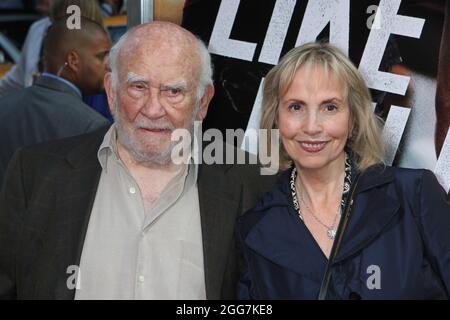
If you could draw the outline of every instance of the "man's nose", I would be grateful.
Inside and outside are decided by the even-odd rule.
[[[157,119],[163,117],[166,113],[166,112],[163,106],[160,101],[159,94],[159,88],[150,88],[150,94],[147,99],[141,111],[145,116],[151,119]]]

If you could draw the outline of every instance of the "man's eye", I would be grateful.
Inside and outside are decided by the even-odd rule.
[[[170,96],[176,96],[182,93],[182,90],[178,88],[171,88],[166,91],[169,97]]]
[[[142,84],[138,83],[134,84],[132,86],[133,89],[140,90],[144,90],[145,88],[146,87]]]
[[[140,98],[144,96],[146,93],[147,87],[145,84],[138,82],[134,83],[131,83],[128,88],[128,94],[132,97],[136,98]]]

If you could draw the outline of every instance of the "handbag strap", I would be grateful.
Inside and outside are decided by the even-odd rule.
[[[337,231],[336,238],[333,244],[324,276],[322,282],[318,297],[318,300],[326,300],[327,295],[329,287],[331,280],[331,265],[332,265],[341,245],[344,233],[346,229],[349,219],[353,203],[353,199],[360,175],[361,174],[357,174],[351,188],[349,197],[348,197],[346,202],[343,216],[340,221]]]

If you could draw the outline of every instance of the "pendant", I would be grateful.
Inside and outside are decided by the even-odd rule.
[[[336,234],[336,230],[334,229],[328,229],[327,231],[327,235],[330,239],[334,240]]]

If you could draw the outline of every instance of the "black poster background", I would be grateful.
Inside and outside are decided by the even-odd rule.
[[[216,128],[223,132],[228,128],[246,128],[261,80],[272,66],[258,61],[276,0],[241,0],[230,37],[232,39],[258,43],[252,62],[222,56],[213,54],[214,75],[216,94],[210,105],[208,115],[203,124],[203,129]],[[395,72],[414,71],[435,78],[437,77],[439,53],[445,14],[445,0],[402,0],[398,14],[426,19],[420,39],[391,35],[379,71]],[[208,44],[215,23],[221,0],[193,0],[186,3],[183,15],[182,25],[196,34]],[[380,0],[350,0],[350,17],[349,58],[358,66],[370,32],[366,22],[372,13],[367,13],[368,6],[380,4]],[[373,101],[377,103],[376,112],[385,119],[391,105],[409,106],[410,89],[405,96],[371,90]],[[297,1],[284,44],[281,56],[294,47],[308,1]],[[450,122],[449,112],[436,114],[447,123]],[[328,26],[319,35],[318,39],[327,39],[329,31]],[[403,149],[401,144],[399,150]]]

